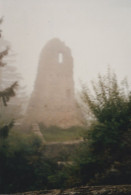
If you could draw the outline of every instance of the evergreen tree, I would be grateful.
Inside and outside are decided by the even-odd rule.
[[[8,106],[1,105],[0,114],[1,121],[5,123],[12,120],[13,119],[15,119],[15,121],[21,121],[22,118],[25,111],[25,107],[27,102],[27,97],[25,96],[26,92],[25,93],[25,88],[21,83],[22,78],[20,74],[17,71],[16,67],[12,66],[10,61],[10,65],[7,65],[2,68],[1,79],[1,83],[2,89],[4,89],[10,85],[8,84],[15,82],[15,80],[19,81],[19,87],[17,88],[17,92],[15,96],[16,97],[11,98],[9,102],[8,101]]]
[[[8,101],[9,103],[10,98],[15,96],[15,90],[18,84],[17,85],[17,81],[14,82],[9,86],[2,90],[0,90],[0,99],[1,103],[5,106],[7,106]],[[5,63],[4,58],[8,55],[9,51],[9,47],[8,46],[4,47],[1,43],[0,45],[0,68],[4,67],[5,65],[6,67],[6,61]],[[3,129],[7,129],[5,131],[7,130],[8,133],[9,128],[12,127],[12,120],[10,123],[5,125],[4,123],[0,129],[0,133],[1,132],[0,134],[3,138],[2,134],[3,136]],[[2,30],[0,30],[0,40],[2,40]],[[3,21],[3,20],[1,17],[0,21],[0,25]]]

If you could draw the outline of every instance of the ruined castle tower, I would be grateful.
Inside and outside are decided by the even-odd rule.
[[[65,128],[72,126],[80,125],[80,119],[78,109],[76,106],[76,103],[74,93],[73,69],[73,60],[70,49],[62,42],[59,39],[55,38],[50,40],[43,49],[40,56],[40,60],[38,68],[37,76],[34,88],[27,112],[28,117],[28,121],[35,123],[41,122],[47,126],[59,126]]]

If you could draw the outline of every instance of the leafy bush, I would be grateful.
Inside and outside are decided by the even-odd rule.
[[[10,193],[27,191],[47,188],[48,184],[48,176],[54,173],[57,169],[57,164],[52,161],[45,158],[43,153],[44,149],[44,147],[42,141],[39,137],[32,135],[27,135],[15,133],[11,133],[7,139],[3,140],[3,142],[0,146],[0,165],[1,169],[0,178],[0,193]]]
[[[87,110],[89,110],[91,114],[92,122],[88,128],[84,138],[86,141],[80,149],[79,153],[74,160],[74,166],[77,170],[77,174],[74,174],[74,177],[80,177],[80,184],[91,183],[89,184],[98,183],[115,184],[117,179],[117,184],[122,183],[130,183],[131,173],[130,169],[131,161],[131,155],[130,157],[131,149],[131,100],[131,94],[127,87],[126,80],[119,85],[117,81],[116,75],[109,70],[107,75],[103,76],[99,75],[97,83],[93,83],[93,89],[92,93],[88,88],[84,86],[82,93],[82,98],[85,104]],[[116,165],[118,161],[119,166]]]

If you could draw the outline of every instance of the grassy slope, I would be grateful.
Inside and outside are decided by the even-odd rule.
[[[67,129],[63,129],[58,127],[54,127],[54,126],[46,128],[47,127],[44,127],[41,123],[40,125],[40,129],[44,137],[45,141],[50,142],[61,142],[72,141],[81,139],[82,136],[85,130],[83,127],[72,127]]]

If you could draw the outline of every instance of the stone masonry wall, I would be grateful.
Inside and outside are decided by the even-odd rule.
[[[27,113],[27,117],[28,121],[38,123],[36,122],[41,122],[48,126],[59,126],[65,128],[72,126],[76,126],[81,124],[79,112],[76,104],[74,92],[73,69],[73,60],[70,49],[62,42],[58,39],[55,38],[48,42],[44,48],[41,53],[40,60],[38,68],[37,76],[34,88],[29,105]]]

